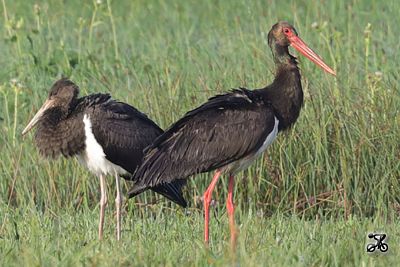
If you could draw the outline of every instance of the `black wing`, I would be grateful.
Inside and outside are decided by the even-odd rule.
[[[86,113],[90,116],[90,120],[92,124],[92,130],[97,142],[102,146],[107,159],[113,163],[123,168],[132,175],[136,169],[141,163],[144,155],[143,150],[157,138],[163,131],[151,120],[147,116],[131,106],[127,104],[109,99],[102,103],[98,103],[86,109]],[[175,182],[170,184],[158,186],[150,189],[161,194],[180,205],[186,207],[186,202],[182,195],[181,188],[184,185],[180,182]],[[126,180],[132,177],[127,175]]]
[[[151,120],[145,115],[130,105],[120,102],[111,100],[99,105],[94,106],[87,112],[92,123],[92,129],[97,141],[102,145],[106,158],[115,164],[119,165],[130,173],[133,173],[140,164],[143,157],[143,149],[152,143],[163,131]]]
[[[181,119],[173,125],[149,147],[144,160],[135,175],[135,186],[128,194],[131,198],[145,188],[185,178],[196,173],[207,172],[221,167],[252,154],[260,148],[268,135],[273,130],[275,123],[275,116],[272,108],[257,92],[242,89],[234,90],[230,93],[214,97],[200,107],[189,112]]]

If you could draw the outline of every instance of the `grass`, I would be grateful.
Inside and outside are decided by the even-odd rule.
[[[346,221],[340,220],[306,220],[296,217],[273,216],[267,219],[262,216],[240,216],[240,235],[238,252],[235,259],[229,252],[229,237],[227,220],[212,223],[211,246],[209,251],[205,250],[201,240],[203,220],[199,211],[194,214],[185,215],[181,212],[172,212],[160,211],[153,217],[149,216],[138,218],[130,215],[124,223],[123,241],[119,243],[112,237],[114,228],[106,226],[107,239],[102,242],[97,242],[96,230],[98,211],[83,210],[82,212],[64,212],[52,215],[34,211],[29,211],[30,221],[25,220],[26,212],[14,211],[11,221],[6,230],[8,234],[1,242],[2,264],[9,266],[62,266],[91,265],[97,266],[168,265],[202,266],[209,265],[224,266],[233,264],[251,266],[289,266],[354,265],[359,266],[380,265],[385,266],[396,265],[400,251],[398,245],[400,231],[398,225],[384,223],[384,230],[392,235],[389,241],[389,252],[383,256],[378,254],[370,255],[365,254],[366,233],[383,225],[371,220],[353,218]]]
[[[189,265],[306,265],[374,265],[383,266],[396,262],[399,255],[400,135],[399,44],[396,29],[400,22],[398,1],[287,1],[162,1],[96,1],[92,2],[68,1],[13,1],[1,0],[0,59],[0,266],[25,265]],[[109,179],[110,204],[107,216],[106,241],[97,241],[99,182],[73,160],[48,161],[39,157],[31,137],[22,139],[20,132],[44,100],[52,83],[61,76],[67,76],[80,85],[82,95],[97,92],[109,92],[116,98],[132,104],[147,114],[164,128],[212,95],[240,86],[259,89],[272,81],[274,68],[265,37],[272,24],[281,19],[287,20],[294,24],[301,37],[338,72],[336,80],[299,55],[306,103],[293,130],[279,136],[265,156],[239,175],[235,196],[238,207],[236,217],[240,224],[238,255],[233,260],[228,249],[228,230],[224,204],[227,181],[222,179],[214,195],[217,202],[212,222],[212,245],[208,252],[202,245],[202,212],[198,200],[210,179],[210,174],[199,175],[191,180],[185,193],[192,206],[184,211],[149,193],[126,203],[123,227],[123,242],[115,243],[112,212],[114,187],[113,179]],[[370,255],[365,254],[366,236],[370,231],[385,231],[388,235],[389,253]]]

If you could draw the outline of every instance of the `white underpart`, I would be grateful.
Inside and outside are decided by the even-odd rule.
[[[80,162],[85,166],[93,173],[98,176],[102,175],[122,175],[127,173],[124,169],[106,159],[106,157],[102,147],[97,141],[93,133],[90,118],[86,113],[83,119],[84,124],[85,136],[85,150],[77,157]]]
[[[256,157],[262,154],[275,139],[278,133],[278,129],[279,121],[275,116],[274,118],[274,127],[272,131],[267,137],[263,144],[256,153],[255,155]]]
[[[232,163],[226,167],[228,171],[232,174],[233,174],[240,171],[245,169],[250,166],[252,162],[258,158],[269,146],[275,139],[278,133],[278,129],[279,121],[275,116],[274,118],[275,122],[273,130],[270,133],[266,138],[261,147],[253,154],[242,159]]]

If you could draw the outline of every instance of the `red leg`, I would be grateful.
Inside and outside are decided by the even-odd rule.
[[[212,195],[213,190],[221,174],[221,171],[217,170],[210,184],[204,194],[203,197],[204,205],[205,219],[204,236],[205,242],[208,246],[209,240],[209,206],[211,201]]]
[[[234,181],[234,177],[232,174],[229,178],[228,193],[226,204],[229,221],[231,236],[231,244],[232,250],[235,250],[236,244],[236,231],[234,215],[234,209],[233,197]]]

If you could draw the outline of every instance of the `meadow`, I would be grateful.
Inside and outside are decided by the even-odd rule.
[[[20,1],[1,0],[0,8],[0,266],[326,266],[395,266],[400,256],[400,66],[398,33],[400,2],[359,0],[345,1],[247,1],[243,0],[167,1],[163,0],[113,1],[100,0],[94,1]],[[270,83],[274,76],[274,65],[266,37],[271,26],[279,20],[286,20],[293,24],[302,39],[337,71],[337,78],[331,77],[299,54],[305,102],[299,119],[291,130],[280,135],[264,156],[247,170],[239,174],[235,191],[236,217],[240,230],[237,254],[232,256],[229,249],[229,230],[225,207],[227,178],[221,179],[214,193],[215,205],[212,210],[210,249],[205,249],[203,242],[203,215],[200,197],[211,179],[211,174],[202,174],[189,181],[184,193],[190,204],[185,210],[150,192],[125,202],[121,243],[115,240],[114,196],[115,192],[114,178],[108,177],[109,204],[106,215],[105,240],[97,241],[97,228],[100,192],[98,179],[73,160],[60,159],[51,161],[40,157],[31,134],[22,139],[21,131],[43,102],[53,82],[63,76],[68,76],[81,87],[81,95],[97,92],[108,92],[116,99],[132,104],[164,128],[212,96],[239,87],[260,88]],[[366,245],[371,242],[366,235],[372,232],[387,233],[388,253],[366,253]],[[124,192],[130,187],[126,181]]]

